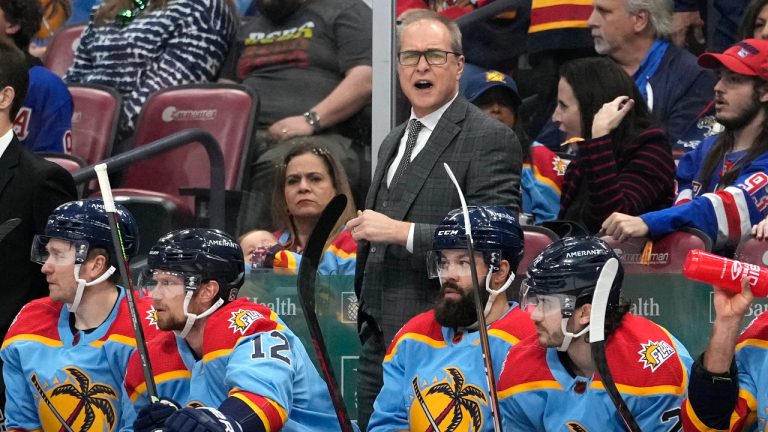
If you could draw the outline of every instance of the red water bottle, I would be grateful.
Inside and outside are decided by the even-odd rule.
[[[763,267],[726,258],[700,250],[692,250],[688,254],[683,265],[682,272],[687,278],[711,284],[723,289],[737,293],[741,292],[741,282],[743,278],[747,277],[754,297],[768,297],[768,269]]]

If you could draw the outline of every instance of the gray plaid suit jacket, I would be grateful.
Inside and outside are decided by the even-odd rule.
[[[460,206],[458,195],[443,167],[444,161],[451,167],[464,192],[468,205],[504,205],[517,213],[519,209],[522,154],[518,139],[512,130],[458,96],[442,116],[425,146],[414,159],[398,183],[390,190],[388,199],[376,207],[377,195],[386,187],[386,172],[396,152],[407,123],[397,126],[384,140],[379,152],[379,161],[367,197],[365,207],[384,214],[393,219],[415,223],[412,255],[402,246],[361,241],[358,245],[355,289],[360,303],[358,323],[366,322],[383,332],[384,340],[387,345],[400,327],[412,317],[431,308],[439,287],[437,280],[428,280],[426,270],[426,252],[431,248],[435,227],[451,210]]]

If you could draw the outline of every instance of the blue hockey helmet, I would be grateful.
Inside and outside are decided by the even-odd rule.
[[[508,260],[510,266],[510,271],[515,273],[524,252],[524,234],[515,216],[503,206],[469,206],[468,211],[472,233],[474,250],[483,253],[486,263],[495,271],[499,270],[500,259]],[[432,247],[433,251],[449,249],[467,249],[467,243],[464,219],[462,209],[458,208],[450,211],[436,228]]]
[[[77,246],[76,261],[77,265],[84,262],[89,251],[95,248],[102,248],[108,251],[110,258],[110,266],[118,267],[117,259],[109,223],[110,216],[107,212],[101,199],[85,199],[65,203],[56,208],[48,218],[44,234],[36,236],[32,252],[33,260],[43,263],[47,254],[45,247],[49,239],[53,238],[66,240],[71,242]],[[123,205],[115,204],[118,217],[118,226],[121,233],[124,250],[128,259],[137,255],[139,244],[139,236],[137,223],[131,213]]]
[[[614,258],[619,262],[617,273],[612,283],[608,301],[609,307],[618,305],[620,297],[623,275],[623,270],[619,258],[609,245],[599,238],[591,236],[563,238],[549,245],[534,259],[527,271],[527,279],[521,284],[521,302],[528,303],[524,300],[529,296],[538,294],[543,295],[561,294],[572,297],[573,302],[562,311],[572,310],[577,302],[590,303],[599,277],[603,267],[609,259]]]
[[[243,252],[237,241],[228,234],[220,230],[215,229],[193,228],[173,231],[160,238],[148,253],[147,262],[149,270],[162,270],[197,276],[195,279],[185,279],[185,289],[192,290],[196,289],[199,283],[209,280],[216,280],[220,287],[219,296],[223,301],[228,302],[236,299],[239,288],[243,285],[245,272],[244,267]]]

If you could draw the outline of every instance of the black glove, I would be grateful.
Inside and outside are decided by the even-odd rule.
[[[170,399],[163,398],[158,402],[152,403],[142,408],[139,412],[136,419],[133,424],[135,432],[150,432],[163,429],[163,426],[168,417],[169,417],[181,407],[176,402]]]
[[[207,407],[192,408],[188,407],[175,412],[166,420],[164,430],[171,432],[243,432],[241,425],[238,422],[214,408]]]

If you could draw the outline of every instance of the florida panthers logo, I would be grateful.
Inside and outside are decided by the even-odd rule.
[[[64,430],[60,420],[56,417],[57,413],[73,431],[86,431],[97,430],[112,431],[116,426],[116,414],[115,405],[118,398],[118,392],[106,383],[91,383],[91,378],[79,368],[69,367],[65,369],[70,378],[45,390],[34,373],[31,378],[40,399],[38,407],[42,430]],[[48,404],[56,408],[55,414]]]
[[[647,344],[641,344],[642,349],[638,353],[640,356],[640,362],[643,363],[644,368],[651,368],[652,373],[659,368],[663,363],[674,355],[675,351],[673,347],[665,341],[654,342],[649,340]]]
[[[559,176],[564,176],[567,167],[570,161],[566,161],[562,159],[558,156],[556,156],[552,159],[553,169],[557,174]]]
[[[477,432],[483,429],[483,413],[481,404],[487,406],[487,398],[483,389],[475,385],[465,383],[465,378],[459,369],[455,368],[444,369],[449,376],[431,385],[424,383],[423,387],[419,385],[418,376],[413,379],[412,384],[414,396],[409,415],[411,430],[433,432],[440,431],[444,432],[465,431]]]
[[[233,329],[233,332],[238,332],[243,335],[244,335],[247,330],[256,320],[264,318],[262,314],[256,311],[240,309],[240,310],[231,313],[232,315],[229,320],[230,324],[229,328]]]
[[[157,315],[157,311],[152,306],[151,308],[147,310],[147,314],[145,318],[148,322],[149,327],[150,326],[154,326],[157,330],[158,328]]]

